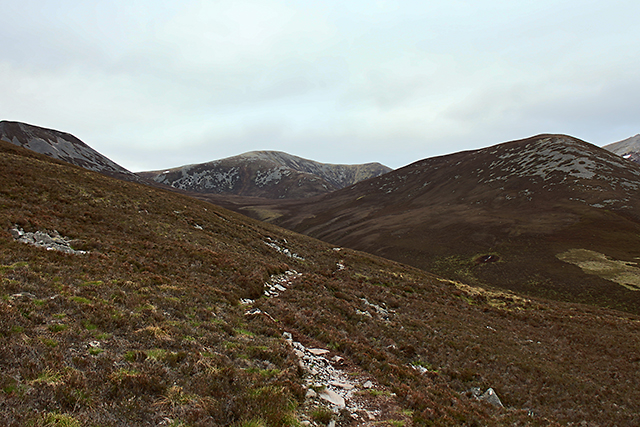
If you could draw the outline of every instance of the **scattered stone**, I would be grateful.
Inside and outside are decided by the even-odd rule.
[[[336,381],[332,381],[328,383],[334,387],[338,387],[347,390],[352,390],[354,387],[354,385],[347,383]]]
[[[337,406],[341,409],[346,407],[345,399],[341,396],[335,392],[329,389],[324,389],[319,395],[319,397],[331,403],[336,406]]]
[[[335,420],[331,420],[328,425],[327,427],[334,427],[336,426],[336,422]]]
[[[329,353],[329,350],[316,348],[308,349],[308,351],[314,355],[319,356]]]
[[[264,284],[264,295],[268,297],[277,297],[282,292],[286,291],[287,287],[293,282],[293,280],[303,275],[299,273],[294,270],[289,270],[285,272],[286,273],[271,276],[269,281]]]
[[[253,308],[253,309],[246,311],[244,315],[246,316],[250,316],[257,315],[263,313],[259,308]]]
[[[306,393],[306,396],[304,397],[311,399],[318,397],[318,396],[317,392],[310,388],[309,388]]]
[[[356,313],[360,315],[365,316],[370,318],[374,317],[367,311],[362,311],[358,309],[356,309]]]
[[[372,387],[374,386],[373,384],[370,380],[367,380],[363,385],[362,387],[366,389],[374,388]]]
[[[288,248],[279,245],[277,241],[277,240],[267,237],[267,241],[263,242],[267,245],[271,247],[280,253],[281,253],[291,258],[293,258],[299,260],[304,260],[304,258],[295,253],[291,252]],[[283,241],[286,245],[287,241],[283,239]]]
[[[287,341],[291,343],[293,339],[292,336],[292,334],[288,332],[284,332],[283,334],[283,338]]]
[[[303,426],[307,427],[311,426],[311,422],[307,420],[305,420],[300,423]]]
[[[480,263],[489,263],[496,262],[500,261],[500,257],[496,255],[484,255],[475,259],[475,262],[479,264]]]
[[[480,400],[484,400],[493,405],[499,407],[503,407],[503,405],[501,401],[495,392],[492,388],[489,388],[481,397],[480,395]]]
[[[501,401],[493,389],[489,387],[483,394],[479,387],[473,387],[466,392],[478,400],[482,400],[486,401],[491,404],[498,407],[504,407]]]
[[[373,308],[380,317],[384,320],[389,320],[391,314],[396,313],[392,310],[387,310],[387,309],[376,304],[371,303],[365,298],[361,298],[362,301],[369,307]]]
[[[23,298],[35,299],[36,297],[36,296],[28,292],[20,292],[22,293],[17,293],[12,295],[13,298]]]
[[[24,233],[20,229],[14,228],[15,229],[10,229],[9,231],[13,238],[16,240],[20,239]]]

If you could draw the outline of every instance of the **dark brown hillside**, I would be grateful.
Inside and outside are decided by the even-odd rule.
[[[478,150],[423,160],[385,175],[321,197],[302,202],[274,203],[237,199],[218,201],[249,215],[337,244],[369,252],[454,278],[489,283],[528,294],[615,307],[640,314],[640,292],[634,291],[640,283],[637,270],[629,272],[634,281],[620,284],[593,274],[585,274],[578,266],[560,260],[558,256],[572,249],[585,249],[621,261],[635,263],[640,255],[640,197],[640,167],[609,152],[571,137],[559,135],[544,135]]]
[[[306,420],[316,427],[334,421],[340,426],[547,426],[552,425],[633,426],[640,424],[639,317],[611,310],[531,299],[445,280],[416,269],[356,251],[336,248],[320,241],[256,221],[191,198],[134,183],[118,181],[0,141],[0,426],[19,426],[296,426]],[[14,240],[22,231],[48,233],[86,255],[49,250]],[[474,386],[483,392],[492,386],[506,407],[499,408],[471,396]],[[319,396],[328,391],[347,397],[341,410]],[[308,351],[319,347],[329,352],[323,358]]]

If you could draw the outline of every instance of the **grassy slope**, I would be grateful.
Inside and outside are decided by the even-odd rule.
[[[285,330],[305,344],[326,347],[345,358],[354,375],[373,378],[396,396],[377,419],[391,425],[549,425],[552,418],[563,422],[589,421],[595,425],[639,425],[639,319],[626,314],[582,306],[531,300],[445,281],[419,270],[351,250],[336,251],[322,242],[254,221],[194,199],[140,185],[118,181],[36,155],[5,143],[0,146],[0,424],[10,426],[31,425],[156,425],[167,418],[175,425],[248,425],[294,425],[304,417],[304,378],[291,349],[280,337]],[[14,242],[7,230],[16,223],[28,231],[55,229],[74,240],[75,248],[91,251],[89,255],[67,255]],[[240,298],[258,298],[270,275],[293,269],[304,275],[276,299],[259,298],[254,305],[272,316],[245,316],[246,306],[237,304]],[[509,409],[499,410],[468,398],[463,391],[473,387],[493,387]],[[264,244],[271,237],[305,259],[290,258]],[[388,320],[381,318],[361,298],[394,311]],[[415,362],[430,369],[423,375],[409,366]]]

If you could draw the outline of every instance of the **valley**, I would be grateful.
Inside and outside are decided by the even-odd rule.
[[[391,426],[638,425],[640,327],[632,287],[637,231],[635,187],[639,170],[618,157],[567,136],[546,135],[480,150],[425,160],[342,189],[300,201],[176,192],[139,183],[118,180],[0,140],[0,423],[7,426],[90,425],[276,426],[287,425]],[[244,216],[198,198],[220,203],[305,233],[309,236]]]

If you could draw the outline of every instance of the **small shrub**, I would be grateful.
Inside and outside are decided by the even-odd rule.
[[[81,427],[81,423],[77,419],[70,415],[65,414],[53,413],[46,413],[37,425],[43,427]]]
[[[45,337],[41,338],[40,337],[41,342],[48,347],[54,348],[55,347],[59,344],[58,343],[56,340],[48,338],[43,338]]]
[[[53,385],[62,384],[64,376],[61,372],[55,371],[51,369],[47,369],[38,375],[37,379],[32,382],[35,383],[43,383],[49,385]]]
[[[315,422],[327,425],[329,424],[333,417],[333,412],[327,408],[323,407],[315,409],[311,412],[311,417]]]
[[[68,325],[62,324],[53,324],[48,327],[51,332],[56,333],[61,332],[67,329],[68,327]]]
[[[93,303],[89,299],[82,297],[78,296],[74,296],[70,298],[73,301],[77,303],[84,304],[89,304]]]
[[[97,329],[97,326],[88,321],[83,321],[82,324],[85,329],[89,331],[92,331]]]
[[[182,387],[174,385],[167,389],[165,393],[154,405],[159,406],[163,406],[173,408],[184,405],[187,405],[197,400],[197,396],[185,393]]]
[[[97,281],[88,281],[81,284],[79,285],[82,286],[99,286],[103,284],[103,281],[99,281],[99,280]]]
[[[98,355],[105,351],[104,350],[96,347],[93,347],[89,349],[89,354],[92,355]]]
[[[167,351],[163,349],[150,349],[145,352],[148,358],[153,360],[160,361],[164,359],[166,357]]]

